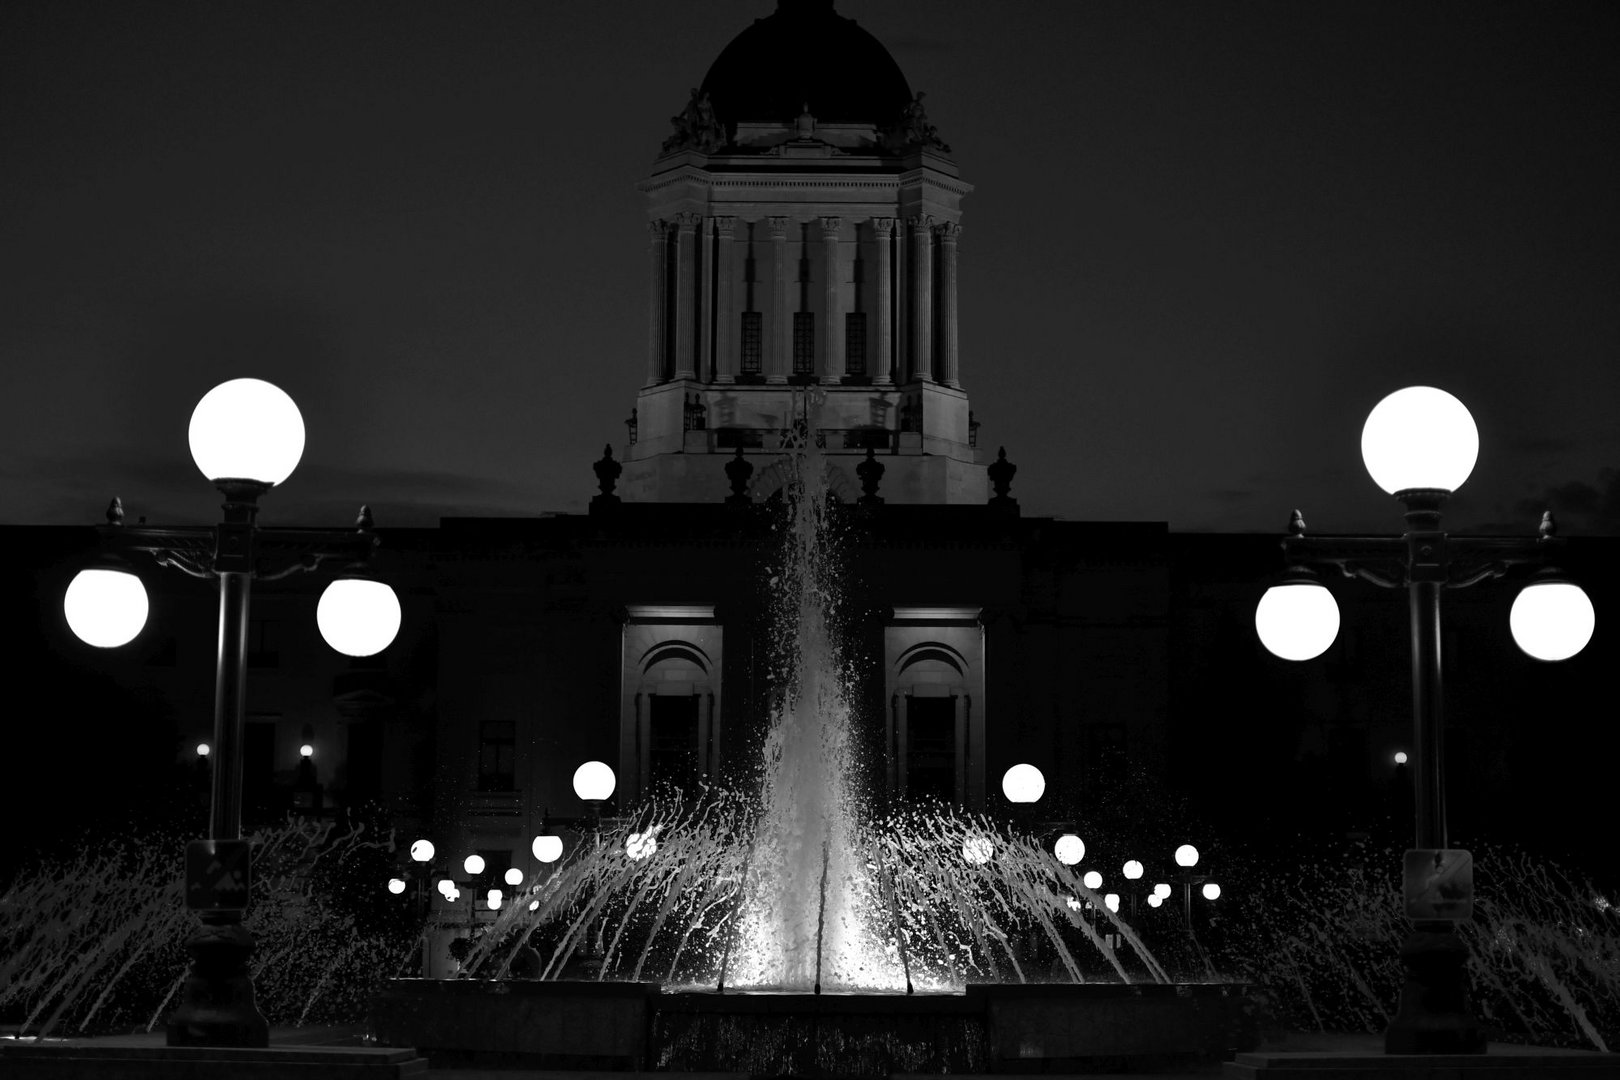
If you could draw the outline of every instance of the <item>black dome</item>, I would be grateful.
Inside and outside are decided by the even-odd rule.
[[[720,54],[706,75],[699,92],[708,94],[716,118],[734,135],[737,122],[792,123],[806,107],[819,123],[872,123],[883,127],[895,122],[912,97],[907,81],[888,51],[868,32],[832,10],[831,0],[780,0],[776,12],[745,29]]]

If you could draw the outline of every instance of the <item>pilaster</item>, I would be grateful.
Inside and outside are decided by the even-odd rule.
[[[648,222],[649,244],[649,346],[646,385],[651,386],[663,381],[664,373],[666,332],[665,311],[667,251],[667,223],[661,220]]]
[[[938,228],[941,282],[940,287],[941,308],[940,315],[940,328],[942,336],[943,368],[943,382],[953,387],[959,385],[958,364],[957,274],[957,253],[960,225],[954,222],[943,222]]]
[[[931,215],[916,215],[908,221],[912,243],[912,362],[911,377],[917,381],[933,381],[932,309],[932,231],[934,220]]]
[[[675,378],[680,379],[691,379],[695,377],[694,354],[694,333],[695,275],[697,259],[696,244],[696,231],[702,216],[696,213],[684,212],[676,215],[676,239],[675,256],[677,268],[675,303]]]

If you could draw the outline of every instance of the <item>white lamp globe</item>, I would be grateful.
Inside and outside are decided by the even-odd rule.
[[[1085,846],[1081,838],[1071,833],[1060,836],[1054,844],[1054,854],[1058,861],[1064,865],[1071,866],[1076,864],[1083,859],[1085,852]]]
[[[98,648],[112,648],[127,644],[139,634],[148,616],[149,602],[144,585],[136,574],[125,570],[95,568],[80,571],[68,586],[63,599],[63,611],[70,628],[81,641]]]
[[[994,853],[994,844],[988,837],[980,836],[969,836],[962,845],[962,855],[965,861],[974,865],[982,865],[990,861]]]
[[[1216,900],[1221,894],[1221,887],[1216,883],[1210,882],[1204,884],[1202,888],[1202,894],[1206,900]]]
[[[210,754],[211,749],[208,743],[204,742],[200,742],[196,748],[197,755],[201,758],[206,758]]]
[[[517,886],[521,884],[524,876],[521,870],[514,867],[507,870],[502,878],[508,886]]]
[[[1135,880],[1141,878],[1144,872],[1143,864],[1136,860],[1125,861],[1122,872],[1127,879]]]
[[[1159,883],[1154,886],[1154,895],[1158,896],[1161,900],[1169,897],[1171,893],[1171,886],[1166,883]]]
[[[577,768],[573,778],[574,791],[580,799],[587,802],[604,801],[612,795],[616,785],[616,778],[612,769],[605,763],[593,760],[585,762]]]
[[[489,889],[486,896],[487,906],[490,910],[495,910],[499,908],[503,897],[501,890],[497,889]]]
[[[1178,866],[1189,868],[1197,864],[1199,856],[1197,849],[1193,845],[1185,844],[1178,847],[1175,852],[1174,857]]]
[[[424,863],[431,861],[435,853],[434,845],[429,840],[420,839],[413,842],[409,850],[410,856],[413,861]]]
[[[313,756],[314,750],[312,744],[306,743],[302,743],[299,748],[300,756],[305,758],[309,758]]]
[[[463,863],[464,870],[467,874],[475,876],[483,873],[486,865],[485,861],[481,855],[474,854],[467,856]]]
[[[1477,459],[1479,441],[1477,428],[1467,408],[1453,395],[1433,387],[1415,386],[1393,392],[1378,403],[1368,415],[1361,437],[1362,460],[1375,483],[1390,494],[1412,489],[1457,490],[1469,476]]]
[[[387,884],[388,890],[391,894],[398,895],[404,892],[406,884],[402,879],[396,878],[390,878]]]
[[[1404,751],[1397,751],[1394,755],[1394,762],[1398,765],[1402,765],[1406,764],[1408,760],[1408,754]]]
[[[367,578],[345,577],[331,581],[321,595],[316,612],[317,623],[322,637],[333,649],[348,656],[361,657],[375,655],[391,644],[398,632],[402,619],[401,606],[393,589],[385,583]]]
[[[273,485],[282,483],[298,465],[305,443],[305,430],[301,414],[290,396],[273,384],[253,378],[240,378],[217,385],[200,399],[191,416],[188,435],[192,457],[207,480],[246,479]]]
[[[1016,764],[1005,772],[1002,784],[1004,794],[1009,801],[1015,803],[1033,803],[1039,800],[1044,792],[1045,784],[1043,775],[1038,768],[1030,764]]]
[[[1104,898],[1105,905],[1110,912],[1117,912],[1119,910],[1120,898],[1118,894],[1114,893],[1107,893]]]
[[[440,880],[437,885],[437,890],[448,899],[450,898],[452,893],[456,891],[455,883],[452,879],[446,878]]]
[[[1255,610],[1255,626],[1258,637],[1268,651],[1282,659],[1300,661],[1312,659],[1324,652],[1335,640],[1340,624],[1340,614],[1335,599],[1327,588],[1316,582],[1298,581],[1270,586],[1262,596]]]
[[[1578,586],[1565,581],[1531,582],[1518,593],[1510,612],[1510,629],[1515,642],[1522,651],[1533,658],[1545,661],[1561,661],[1577,655],[1589,643],[1595,628],[1595,612],[1589,596]]]
[[[1089,889],[1095,890],[1101,887],[1103,882],[1102,875],[1096,871],[1089,871],[1084,875],[1082,880],[1084,885]]]
[[[1148,895],[1147,899],[1147,903],[1152,907],[1156,908],[1162,905],[1163,901],[1162,897],[1156,893]]]
[[[536,859],[547,864],[554,862],[563,854],[563,843],[561,837],[554,835],[538,835],[532,842],[531,849]]]

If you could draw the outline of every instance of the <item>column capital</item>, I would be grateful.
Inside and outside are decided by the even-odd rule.
[[[895,223],[895,219],[891,217],[875,217],[871,219],[871,224],[876,234],[881,237],[891,236]]]
[[[792,219],[785,216],[770,216],[765,219],[769,234],[772,239],[785,238],[788,229],[792,223]]]
[[[946,221],[936,226],[935,230],[942,241],[954,243],[958,240],[961,232],[961,227],[959,223]]]
[[[906,223],[914,229],[931,229],[935,222],[933,215],[921,214],[911,216],[906,219]]]
[[[836,238],[842,226],[842,218],[834,216],[821,216],[818,221],[825,238]]]
[[[669,228],[669,223],[661,219],[647,222],[647,226],[649,241],[653,243],[663,242],[666,238]]]
[[[737,220],[735,216],[726,215],[714,217],[717,235],[725,239],[733,239]]]
[[[701,222],[703,215],[696,212],[681,212],[676,214],[674,219],[677,227],[680,231],[687,233],[693,232]]]

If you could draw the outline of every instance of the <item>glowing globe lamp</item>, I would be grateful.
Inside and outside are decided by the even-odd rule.
[[[969,836],[962,845],[962,855],[965,861],[974,865],[982,865],[990,861],[994,853],[994,844],[989,838],[982,836]]]
[[[1178,866],[1189,868],[1198,864],[1199,854],[1196,848],[1188,843],[1178,847],[1175,852],[1174,857]]]
[[[1123,867],[1123,874],[1127,879],[1136,880],[1143,876],[1144,869],[1142,864],[1136,860],[1128,860]]]
[[[563,843],[561,837],[554,835],[538,835],[532,842],[531,849],[536,859],[547,864],[554,862],[563,854]]]
[[[1406,752],[1402,751],[1397,751],[1394,755],[1394,760],[1395,764],[1400,765],[1406,764],[1408,760],[1408,756]]]
[[[503,897],[501,890],[497,889],[489,889],[486,897],[487,907],[491,910],[496,910],[500,907]]]
[[[440,880],[437,885],[437,890],[449,900],[452,894],[457,890],[453,879],[446,878]]]
[[[387,884],[388,890],[391,894],[398,895],[405,891],[406,884],[402,879],[396,878],[390,878]]]
[[[435,853],[434,845],[429,840],[420,839],[413,842],[409,850],[410,856],[413,861],[424,863],[431,861]]]
[[[1085,846],[1082,840],[1076,835],[1071,833],[1060,836],[1054,844],[1054,854],[1060,863],[1070,866],[1075,865],[1083,859],[1085,851]]]
[[[1545,661],[1559,661],[1568,659],[1581,652],[1591,639],[1595,628],[1595,613],[1591,600],[1579,586],[1564,581],[1548,580],[1529,584],[1518,593],[1510,612],[1510,627],[1513,638],[1520,649],[1533,658]]]
[[[612,769],[605,763],[593,760],[581,764],[574,773],[573,782],[574,791],[581,800],[588,802],[601,802],[611,797],[616,785],[616,778]]]
[[[1033,803],[1038,801],[1044,792],[1045,784],[1043,775],[1038,768],[1029,764],[1017,764],[1005,772],[1002,783],[1003,793],[1009,801],[1015,803]]]
[[[258,379],[242,378],[219,384],[202,397],[192,413],[188,434],[190,449],[197,467],[210,482],[228,479],[251,480],[274,486],[283,482],[298,465],[305,443],[305,430],[301,415],[291,397],[274,385]]]
[[[300,746],[300,757],[309,758],[313,756],[313,747],[310,743],[305,743]]]
[[[1312,580],[1298,579],[1271,586],[1262,596],[1255,610],[1255,626],[1258,637],[1268,651],[1282,659],[1301,661],[1312,659],[1324,652],[1335,640],[1340,624],[1340,614],[1334,597],[1324,586]]]
[[[1156,908],[1162,905],[1164,899],[1158,893],[1152,893],[1147,898],[1147,903],[1152,907]]]
[[[485,869],[486,864],[484,859],[480,855],[475,854],[467,856],[464,861],[463,866],[466,873],[473,876],[481,874]]]
[[[1154,894],[1161,898],[1161,900],[1170,897],[1172,889],[1170,885],[1166,883],[1159,883],[1154,886]]]
[[[316,611],[317,625],[324,640],[335,650],[345,655],[359,657],[375,655],[391,644],[397,635],[402,619],[401,605],[393,589],[385,583],[366,577],[349,576],[335,579],[322,592]]]
[[[1364,464],[1375,483],[1389,494],[1415,489],[1458,490],[1470,474],[1478,456],[1479,441],[1477,428],[1467,408],[1453,395],[1433,387],[1413,386],[1394,392],[1379,402],[1368,415],[1362,432],[1361,447]]]
[[[517,886],[521,884],[524,876],[522,871],[517,868],[509,868],[504,874],[503,879],[507,885],[513,886]]]
[[[211,750],[209,743],[202,742],[197,745],[196,752],[200,758],[205,758],[210,754]]]
[[[656,835],[652,832],[645,833],[632,833],[626,838],[625,849],[627,857],[634,861],[642,860],[649,857],[657,851]]]
[[[1102,875],[1096,871],[1089,871],[1083,877],[1082,882],[1088,889],[1095,890],[1101,887],[1103,882]]]
[[[1104,898],[1105,905],[1111,913],[1119,911],[1120,899],[1119,895],[1115,893],[1107,893]]]
[[[95,568],[80,571],[68,586],[63,599],[64,614],[70,628],[79,639],[94,647],[107,648],[122,646],[135,638],[144,626],[149,610],[147,593],[139,577],[130,571],[110,568]]]
[[[1204,884],[1202,888],[1202,894],[1206,900],[1216,900],[1221,894],[1221,889],[1219,885],[1212,882]]]

